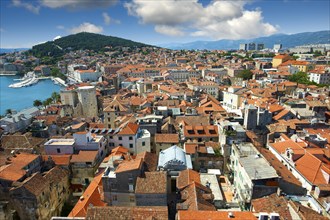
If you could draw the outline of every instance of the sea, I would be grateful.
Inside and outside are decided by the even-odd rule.
[[[8,86],[13,83],[20,82],[13,79],[19,79],[19,76],[0,76],[0,115],[3,115],[7,109],[13,109],[19,111],[23,109],[28,108],[33,106],[33,101],[37,99],[42,101],[50,97],[53,92],[59,92],[62,88],[60,85],[54,84],[51,79],[43,79],[38,81],[38,83],[28,87],[16,88],[9,88]]]

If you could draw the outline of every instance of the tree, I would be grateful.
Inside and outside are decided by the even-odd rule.
[[[42,101],[37,99],[38,100],[34,100],[33,102],[33,106],[38,107],[42,105],[43,104]]]
[[[60,100],[60,96],[57,92],[53,92],[51,96],[52,101],[55,103],[59,101]]]
[[[10,109],[6,109],[5,114],[7,115],[8,114],[12,114],[12,110]]]
[[[239,78],[243,78],[243,80],[247,80],[252,79],[253,74],[252,73],[250,70],[244,70],[242,71],[241,71],[238,75]]]
[[[43,106],[46,107],[52,103],[53,99],[52,98],[48,98],[42,102]]]

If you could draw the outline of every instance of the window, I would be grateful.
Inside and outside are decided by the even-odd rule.
[[[118,140],[122,140],[122,137],[118,137]]]
[[[142,142],[142,146],[145,146],[145,142]]]
[[[112,201],[117,201],[117,195],[113,195],[112,197]]]
[[[57,153],[61,153],[61,152],[60,148],[57,148]]]
[[[129,144],[129,148],[133,148],[133,144]]]
[[[130,135],[129,140],[133,140],[133,137],[131,136]]]

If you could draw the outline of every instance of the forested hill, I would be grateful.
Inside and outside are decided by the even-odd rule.
[[[90,50],[99,51],[105,50],[105,47],[111,48],[118,47],[130,47],[132,48],[150,46],[145,44],[117,37],[109,36],[98,34],[83,32],[67,36],[51,41],[33,46],[30,52],[34,55],[38,57],[45,56],[51,56],[56,57],[61,56],[67,52],[73,50],[82,50],[86,49]]]

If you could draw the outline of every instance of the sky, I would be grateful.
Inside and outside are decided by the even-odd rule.
[[[288,34],[326,30],[330,30],[330,0],[250,0],[246,1],[234,0],[221,0],[217,1],[209,0],[60,0],[0,0],[0,48],[28,48],[34,45],[68,35],[84,31],[120,37],[153,45],[165,44],[174,42],[179,43],[203,40],[215,40],[228,39],[232,40],[253,38],[281,33]]]

